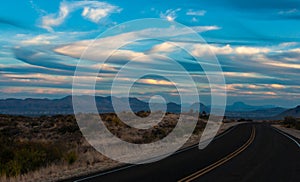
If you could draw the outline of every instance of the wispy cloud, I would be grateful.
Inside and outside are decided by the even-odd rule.
[[[247,79],[252,78],[267,79],[272,78],[274,77],[267,76],[259,73],[251,72],[246,73],[244,72],[223,72],[224,76],[226,77],[230,77],[245,78]]]
[[[191,9],[187,11],[186,15],[193,16],[203,16],[207,13],[206,12],[205,10],[200,10],[196,11]]]
[[[34,37],[33,38],[21,41],[22,44],[29,45],[46,45],[44,44],[48,45],[51,44],[51,40],[58,38],[56,37],[58,36],[50,35],[52,36],[44,35],[38,35]]]
[[[170,21],[174,21],[177,17],[177,11],[178,13],[181,9],[179,8],[174,10],[172,9],[168,9],[167,11],[163,12],[160,13],[160,18],[166,19],[166,20]]]
[[[195,31],[199,33],[210,31],[215,30],[220,30],[221,28],[221,27],[214,25],[212,26],[192,26],[191,28]]]
[[[263,47],[256,47],[244,46],[240,46],[232,47],[232,46],[228,44],[224,46],[215,45],[211,45],[197,44],[199,45],[195,45],[194,48],[193,54],[196,56],[200,57],[211,53],[212,51],[214,54],[221,55],[227,55],[231,54],[240,55],[251,55],[263,53],[268,53],[272,50],[271,49]]]
[[[163,42],[165,43],[158,44],[152,47],[150,51],[149,52],[149,53],[166,52],[172,52],[174,51],[176,46],[170,42]]]
[[[36,66],[47,68],[63,70],[70,71],[74,71],[76,68],[77,67],[73,64],[67,64],[63,62],[63,59],[58,58],[58,55],[50,55],[45,52],[43,52],[39,50],[35,50],[23,48],[15,48],[14,50],[15,58],[24,62],[25,63]]]
[[[279,11],[278,14],[281,15],[286,15],[293,14],[298,12],[298,9],[289,9],[291,10],[287,10]]]
[[[153,85],[160,85],[171,86],[175,84],[169,81],[164,80],[148,79],[141,79],[137,82],[141,83]]]
[[[130,50],[122,48],[121,47],[141,37],[147,37],[152,34],[154,39],[162,37],[165,39],[170,37],[183,36],[187,34],[196,33],[191,30],[193,30],[199,33],[208,31],[217,30],[221,28],[217,26],[193,26],[195,27],[187,28],[183,27],[177,28],[174,27],[145,29],[123,33],[121,33],[98,39],[94,41],[90,40],[84,40],[72,43],[62,46],[58,47],[54,49],[55,52],[61,54],[77,58],[80,58],[83,51],[89,46],[89,51],[90,55],[86,55],[85,59],[93,60],[97,61],[103,59],[107,57],[107,55],[112,55],[109,60],[124,61],[131,60],[137,57],[146,57],[146,53],[134,50],[134,49]],[[170,42],[166,42],[160,45],[155,45],[150,52],[157,51],[168,52],[172,52],[172,48],[176,45],[172,45]],[[121,49],[115,50],[116,47],[120,47]],[[93,46],[88,45],[90,45],[93,41]]]
[[[109,14],[114,13],[118,13],[122,10],[121,9],[115,6],[111,5],[107,3],[99,2],[97,2],[95,6],[94,3],[92,7],[84,7],[82,14],[82,16],[86,18],[95,23],[97,23],[102,19],[108,16]]]
[[[296,42],[285,42],[278,45],[281,47],[292,47],[298,45],[298,43]]]
[[[122,9],[118,7],[105,2],[91,1],[76,1],[72,2],[64,1],[60,3],[59,11],[57,13],[51,14],[46,15],[42,17],[40,26],[43,28],[47,29],[49,31],[53,31],[53,27],[56,27],[62,24],[65,20],[70,14],[71,13],[79,9],[83,9],[81,16],[95,23],[97,23],[102,19],[108,16],[113,13],[119,13]]]
[[[217,74],[212,71],[204,73],[199,63],[212,66],[217,66],[204,59],[207,54],[215,53],[222,67],[228,86],[229,100],[242,100],[254,104],[269,101],[276,103],[288,105],[298,104],[300,97],[299,90],[300,50],[299,27],[297,23],[300,16],[300,1],[294,0],[254,0],[250,1],[232,0],[221,1],[213,0],[187,5],[182,1],[172,1],[172,3],[155,3],[151,1],[126,3],[120,1],[76,0],[51,1],[51,4],[34,0],[29,0],[29,3],[18,3],[19,8],[17,13],[13,7],[5,7],[0,18],[1,31],[0,60],[0,90],[2,98],[11,97],[58,97],[71,94],[72,78],[78,62],[82,54],[96,36],[104,31],[108,25],[129,21],[134,19],[159,17],[171,22],[170,24],[182,23],[190,25],[189,28],[163,27],[137,26],[136,32],[125,26],[114,32],[95,40],[94,47],[90,47],[89,56],[82,60],[83,64],[77,67],[83,72],[78,78],[83,82],[91,80],[97,68],[101,68],[96,87],[97,94],[110,94],[110,86],[117,73],[128,63],[127,72],[123,72],[121,83],[136,82],[137,89],[133,93],[143,93],[145,97],[162,93],[168,100],[172,94],[177,96],[177,92],[170,92],[172,84],[155,74],[178,78],[177,82],[185,88],[188,95],[190,90],[186,79],[179,79],[185,73],[170,64],[175,61],[184,67],[187,73],[191,74],[202,94],[209,95],[210,91],[206,74]],[[89,94],[93,92],[87,89],[87,84],[81,84],[82,94]],[[133,78],[140,73],[154,73],[139,80]],[[191,31],[203,36],[203,41],[192,38]],[[132,42],[140,37],[148,37],[155,39]],[[108,55],[112,55],[104,65],[99,62],[105,59]],[[150,56],[159,54],[162,58]],[[36,25],[41,28],[48,31],[41,31]],[[204,45],[206,40],[209,45]],[[222,15],[222,19],[216,18]],[[113,49],[119,47],[117,51]]]

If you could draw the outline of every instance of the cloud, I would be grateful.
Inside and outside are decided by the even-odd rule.
[[[0,89],[2,93],[8,93],[12,94],[21,93],[25,94],[26,93],[41,94],[62,94],[67,95],[71,93],[71,90],[69,89],[51,88],[47,88],[31,87],[30,87],[7,87],[9,88],[4,88]]]
[[[198,45],[194,45],[193,55],[197,56],[198,57],[204,56],[211,53],[211,52],[218,55],[231,55],[229,54],[236,55],[250,55],[264,53],[268,53],[272,50],[271,49],[262,47],[258,47],[242,46],[238,46],[232,47],[232,46],[228,44],[224,46],[214,45],[196,44]]]
[[[114,6],[107,4],[103,4],[102,8],[98,7],[84,7],[84,9],[82,13],[82,16],[86,18],[95,23],[98,23],[101,19],[106,17],[113,12],[117,12],[118,13],[122,10]]]
[[[252,78],[267,79],[273,78],[274,77],[267,76],[259,73],[251,72],[223,72],[224,76],[227,77],[231,77],[244,78],[249,79],[247,78]]]
[[[54,36],[40,35],[39,35],[34,37],[33,38],[21,41],[21,43],[27,45],[25,44],[30,45],[46,45],[44,44],[48,45],[51,44],[51,40],[55,39],[58,37],[53,35]]]
[[[244,95],[251,95],[270,96],[278,96],[279,90],[286,88],[285,86],[277,84],[227,84],[226,86],[227,90],[230,95],[232,94],[239,95],[237,94]]]
[[[101,72],[106,73],[111,73],[116,71],[115,67],[107,64],[100,65],[92,63],[88,65],[84,66],[77,66],[78,61],[79,60],[68,57],[61,55],[56,54],[49,51],[36,49],[32,48],[16,48],[12,51],[14,51],[15,58],[27,64],[36,67],[30,68],[29,69],[31,70],[42,71],[46,73],[53,74],[60,74],[69,75],[69,74],[73,75],[75,70],[80,68],[80,71],[85,72],[85,75],[91,73],[95,72],[95,70],[99,67],[97,66],[101,66]],[[15,67],[13,68],[0,68],[0,70],[7,71],[12,71],[21,72],[20,70]]]
[[[53,27],[56,27],[62,24],[65,20],[70,14],[71,13],[79,9],[83,9],[81,16],[95,23],[97,23],[102,19],[108,16],[113,13],[119,13],[122,9],[118,7],[105,2],[91,1],[76,1],[72,2],[64,1],[59,4],[60,5],[58,13],[49,14],[45,16],[42,17],[40,26],[45,29],[51,32],[53,32]]]
[[[212,52],[216,54],[220,54],[225,55],[231,54],[233,53],[233,49],[229,44],[225,46],[220,47],[215,45],[208,45],[198,44],[193,46],[194,50],[192,52],[193,55],[199,57],[209,54]]]
[[[137,81],[140,83],[141,83],[153,85],[158,85],[173,86],[174,84],[175,83],[168,81],[164,80],[148,79],[141,79]]]
[[[47,30],[52,32],[53,30],[52,26],[53,27],[58,26],[62,24],[67,16],[69,15],[70,8],[63,2],[62,2],[60,7],[58,15],[54,14],[52,14],[42,17],[42,23],[41,27],[47,29]]]
[[[204,10],[195,11],[191,9],[187,11],[186,15],[193,16],[204,16],[206,13],[206,11]]]
[[[274,67],[283,68],[288,68],[291,72],[293,68],[294,70],[300,69],[299,59],[300,57],[300,51],[299,47],[294,49],[274,51],[273,50],[272,54],[263,54],[259,56],[258,56],[254,58],[262,64],[267,65]]]
[[[38,5],[33,2],[33,0],[29,0],[29,2],[31,6],[32,9],[36,11],[39,15],[47,14],[47,12],[39,7]]]
[[[145,56],[145,54],[141,52],[137,52],[130,50],[121,50],[123,49],[116,50],[112,49],[108,46],[109,47],[103,46],[103,45],[111,41],[109,40],[107,42],[107,39],[103,39],[105,40],[100,40],[96,42],[95,42],[94,46],[89,48],[89,54],[85,54],[84,59],[86,59],[94,61],[103,61],[107,59],[116,63],[120,61],[123,62],[134,59],[134,58],[141,57]],[[75,58],[79,58],[81,57],[83,52],[87,49],[91,42],[87,41],[81,41],[76,43],[54,49],[55,52],[64,55],[70,56]]]
[[[48,54],[39,50],[35,50],[23,48],[16,48],[12,51],[14,51],[15,58],[24,62],[25,63],[36,66],[38,66],[46,68],[57,69],[62,70],[73,71],[77,68],[76,67],[75,65],[62,63],[64,61],[63,60],[56,57],[55,55],[51,56]]]
[[[220,30],[221,28],[221,27],[214,25],[212,26],[193,26],[189,28],[191,28],[195,31],[199,33],[210,31],[215,30]]]
[[[279,84],[270,84],[270,87],[276,89],[282,89],[286,88],[286,86]]]
[[[267,53],[271,51],[269,48],[257,47],[253,47],[239,46],[241,47],[237,47],[235,48],[235,52],[236,54],[249,55],[261,53]]]
[[[132,44],[132,40],[137,40],[141,38],[145,38],[149,37],[152,39],[166,39],[172,37],[180,36],[187,37],[188,34],[194,33],[191,29],[199,33],[207,31],[216,30],[220,29],[220,27],[214,26],[195,26],[190,28],[183,27],[153,28],[143,29],[141,30],[122,33],[105,37],[94,40],[84,40],[68,44],[54,49],[55,52],[64,55],[70,56],[76,58],[80,58],[83,52],[88,48],[89,54],[85,55],[84,59],[92,60],[97,61],[106,59],[109,55],[111,61],[122,61],[124,62],[139,57],[146,57],[146,53],[137,51],[133,50],[135,49],[129,50],[121,47],[127,44]],[[153,53],[153,51],[172,52],[172,47],[171,43],[166,42],[160,45],[155,45],[149,53]],[[119,47],[119,49],[117,50],[114,49]],[[91,47],[91,42],[93,44]],[[136,60],[139,61],[140,59]]]
[[[282,43],[278,46],[283,47],[290,47],[298,45],[298,43],[296,42],[286,42]]]
[[[298,12],[298,9],[293,8],[295,9],[285,10],[279,11],[278,14],[281,15],[293,14]]]
[[[153,46],[149,52],[149,53],[164,52],[173,52],[175,50],[176,46],[170,42],[163,42],[163,43],[155,45],[156,46]]]
[[[177,12],[181,10],[179,7],[178,9],[172,10],[174,9],[169,9],[165,12],[163,13],[162,11],[160,14],[160,18],[166,19],[166,20],[170,21],[174,21],[177,17]]]
[[[285,68],[300,69],[300,64],[293,64],[280,62],[270,61],[264,61],[266,62],[261,62],[264,64],[277,67]]]
[[[37,73],[30,73],[25,75],[15,74],[3,74],[2,76],[6,78],[6,79],[10,79],[11,81],[26,82],[24,83],[28,82],[32,84],[35,83],[50,84],[48,83],[55,84],[62,84],[60,83],[69,84],[72,80],[72,76],[67,76],[53,75]]]
[[[198,19],[195,17],[193,17],[191,21],[194,22],[198,22]]]
[[[57,96],[58,95],[67,96],[65,95],[70,95],[72,94],[72,90],[70,86],[70,88],[61,88],[41,87],[24,87],[20,86],[18,87],[14,87],[0,88],[0,92],[8,94],[13,94],[14,96],[19,93],[22,94],[31,95],[34,97],[40,96],[53,97],[53,95]],[[108,90],[97,90],[81,89],[80,92],[83,95],[91,95],[95,93],[95,94],[102,95],[106,95],[110,94],[110,91]]]

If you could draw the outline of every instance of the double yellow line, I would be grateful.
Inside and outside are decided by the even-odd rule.
[[[198,171],[184,178],[179,180],[178,182],[188,182],[192,181],[209,172],[221,165],[225,163],[241,153],[242,152],[254,141],[256,132],[255,129],[254,125],[252,128],[252,129],[250,138],[249,138],[245,144],[244,144],[239,148],[235,151],[226,156],[220,160]]]

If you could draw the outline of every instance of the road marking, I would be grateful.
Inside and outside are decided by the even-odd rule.
[[[213,141],[214,141],[224,136],[230,132],[238,126],[240,124],[236,125],[233,126],[229,129],[213,138],[212,142]],[[174,154],[182,153],[182,152],[198,147],[201,143],[205,143],[208,139],[209,140],[208,138],[207,140],[203,141],[202,142],[191,146],[186,148],[181,149],[175,152]]]
[[[141,162],[146,163],[148,162],[148,163],[158,158],[161,158],[163,156],[169,156],[181,153],[194,148],[195,148],[202,144],[200,143],[204,143],[208,140],[209,140],[211,139],[207,139],[197,144],[184,148],[180,149],[175,152],[166,154],[159,156],[158,156],[144,160],[145,161],[141,161],[139,162],[143,163]],[[228,129],[223,132],[215,137],[213,139],[211,142],[216,140],[224,136],[230,132],[240,124],[236,125],[235,125]],[[132,165],[132,167],[134,166],[136,165]]]
[[[101,176],[115,172],[119,171],[124,170],[137,165],[138,164],[131,164],[133,165],[126,166],[112,170],[105,172],[100,173],[92,176],[90,176],[76,180],[73,182],[78,182],[83,181],[97,177]]]
[[[300,144],[293,138],[286,134],[280,130],[274,127],[272,127],[274,130],[281,134],[285,136],[291,140],[300,148]]]
[[[251,135],[247,142],[235,151],[216,162],[198,171],[178,181],[179,182],[189,182],[196,179],[205,174],[209,172],[223,164],[230,160],[241,153],[242,152],[254,141],[256,132],[255,128],[253,125]]]
[[[130,164],[132,165],[122,167],[112,170],[105,172],[100,173],[95,175],[90,176],[73,181],[75,182],[79,182],[87,180],[101,176],[112,173],[127,169],[138,165],[140,164]],[[233,127],[220,134],[216,136],[213,140],[213,141],[218,139],[224,136],[230,132],[238,126],[240,124],[233,126],[231,126]],[[195,145],[185,148],[181,149],[177,151],[173,154],[172,155],[184,152],[185,151],[198,147],[199,144],[195,144]],[[203,142],[205,142],[204,140]],[[161,157],[160,155],[159,157]]]

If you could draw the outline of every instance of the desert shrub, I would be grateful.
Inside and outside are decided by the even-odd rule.
[[[112,121],[113,125],[114,125],[118,126],[122,124],[122,122],[117,116],[113,116]]]
[[[22,166],[15,160],[11,160],[4,164],[1,164],[0,169],[1,167],[1,175],[12,176],[16,176],[20,174],[21,174],[21,172]]]
[[[0,153],[0,159],[1,163],[0,168],[1,175],[11,176],[15,176],[26,173],[30,171],[33,171],[41,167],[46,166],[51,163],[56,161],[60,161],[63,156],[62,148],[57,145],[45,143],[28,142],[24,143],[11,141],[12,143],[7,145],[1,146],[2,149]]]
[[[154,138],[155,137],[150,134],[145,133],[142,137],[143,137],[141,142],[140,140],[139,142],[142,143],[149,143],[153,142]],[[137,141],[136,143],[138,143]]]
[[[243,122],[248,121],[244,118],[240,118],[237,122]]]
[[[78,128],[77,124],[72,124],[74,125],[68,125],[62,126],[62,127],[58,129],[58,132],[62,134],[69,133],[74,133],[78,131],[79,131],[79,126]]]
[[[204,129],[206,125],[205,123],[200,120],[198,120],[197,124],[193,132],[193,134],[197,134],[196,135],[201,133]]]
[[[161,139],[165,137],[168,133],[166,130],[167,129],[161,128],[155,128],[157,129],[153,129],[152,132],[153,139]]]
[[[295,129],[300,130],[300,121],[297,121],[295,125]]]
[[[69,164],[73,164],[77,159],[77,153],[73,152],[69,152],[70,144],[74,141],[76,141],[79,136],[79,128],[75,120],[74,116],[52,116],[30,117],[16,116],[0,115],[0,176],[12,177],[21,175],[50,165],[67,162]],[[68,133],[66,140],[58,138],[64,133]],[[39,138],[41,137],[47,137],[45,138]]]
[[[296,118],[289,116],[288,116],[284,118],[284,124],[293,124],[297,122]]]
[[[290,128],[294,128],[298,130],[300,130],[300,120],[297,120],[296,118],[289,116],[288,116],[284,118],[283,125],[285,125],[285,127]]]
[[[22,132],[19,130],[21,129],[14,127],[9,126],[7,127],[6,127],[1,130],[1,134],[4,136],[8,137],[17,135]]]
[[[69,165],[73,164],[77,159],[78,157],[75,151],[71,151],[69,152],[65,155],[65,159]]]
[[[136,113],[136,115],[143,118],[147,117],[152,113],[148,111],[140,111]]]

